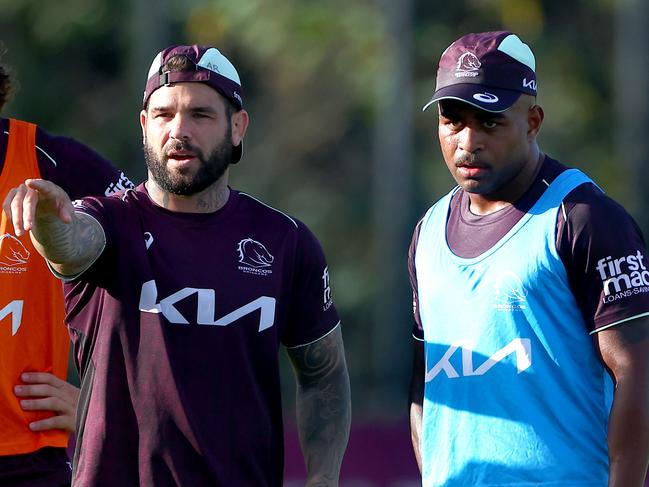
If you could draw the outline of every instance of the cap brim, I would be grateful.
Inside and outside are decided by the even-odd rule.
[[[423,112],[432,104],[441,100],[450,99],[461,101],[482,110],[494,113],[498,113],[503,112],[510,108],[520,97],[522,93],[517,91],[487,87],[476,84],[465,83],[452,85],[440,89],[435,92],[432,98],[422,109]]]
[[[242,155],[243,139],[238,146],[233,146],[232,156],[232,160],[231,164],[235,164],[241,160]]]

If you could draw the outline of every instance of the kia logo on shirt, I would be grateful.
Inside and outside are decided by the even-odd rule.
[[[162,314],[170,323],[179,324],[189,324],[190,322],[174,305],[192,295],[197,295],[196,323],[200,325],[219,326],[228,326],[241,318],[258,310],[260,311],[258,330],[260,332],[273,326],[275,317],[276,299],[268,296],[261,296],[229,313],[219,318],[215,318],[216,306],[216,294],[213,289],[191,288],[184,288],[159,301],[157,287],[154,279],[142,284],[139,306],[139,310],[147,313]]]

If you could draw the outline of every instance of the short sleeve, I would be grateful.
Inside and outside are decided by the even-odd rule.
[[[412,297],[413,315],[414,319],[412,333],[414,338],[418,340],[424,340],[423,328],[419,311],[418,283],[417,279],[415,262],[416,250],[421,227],[421,220],[420,220],[414,230],[409,249],[408,256],[408,269],[410,281],[412,289]]]
[[[557,249],[567,271],[571,288],[590,332],[595,332],[649,314],[649,272],[645,241],[637,224],[624,208],[591,184],[577,187],[564,201],[564,211],[560,211],[557,224]]]
[[[38,127],[36,136],[37,156],[40,171],[43,178],[51,181],[60,186],[75,200],[85,196],[107,196],[122,190],[135,187],[124,173],[87,146],[71,138],[59,136],[52,136]]]
[[[110,200],[107,198],[89,197],[85,197],[73,201],[73,205],[76,212],[87,214],[100,223],[105,232],[110,233],[110,227],[109,223],[112,219],[110,217]]]
[[[99,269],[108,261],[108,254],[112,253],[114,246],[114,237],[113,222],[120,218],[116,215],[120,201],[117,197],[87,197],[73,201],[75,212],[86,214],[99,223],[103,231],[105,238],[105,246],[98,258],[85,270],[79,275],[72,278],[75,279],[83,275],[94,274]],[[110,271],[109,264],[106,270]]]
[[[333,298],[330,273],[321,247],[315,236],[302,223],[298,222],[296,251],[295,252],[294,271],[289,301],[288,318],[287,326],[282,335],[282,343],[289,348],[306,345],[323,337],[333,330],[340,322]]]

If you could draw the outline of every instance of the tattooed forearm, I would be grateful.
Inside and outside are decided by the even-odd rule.
[[[55,217],[42,217],[37,219],[31,233],[33,242],[38,252],[48,260],[56,271],[63,275],[74,275],[86,269],[97,257],[101,252],[105,244],[105,238],[103,230],[97,221],[82,213],[76,212],[71,223],[67,224]]]
[[[308,480],[307,487],[324,487],[337,486],[342,459],[348,440],[351,417],[350,389],[341,332],[339,327],[325,337],[306,346],[289,349],[288,352],[294,366],[298,383],[297,396],[297,416],[300,439],[307,469]]]

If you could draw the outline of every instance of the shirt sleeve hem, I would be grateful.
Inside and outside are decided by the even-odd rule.
[[[645,312],[645,313],[640,314],[621,320],[599,327],[589,333],[589,335],[592,335],[599,332],[604,330],[621,324],[630,321],[640,318],[649,316],[649,312]]]
[[[293,349],[302,347],[310,345],[324,338],[333,332],[336,328],[340,326],[341,322],[340,320],[339,320],[336,325],[332,328],[326,333],[320,337],[307,343],[291,346],[286,346],[286,349]]]

